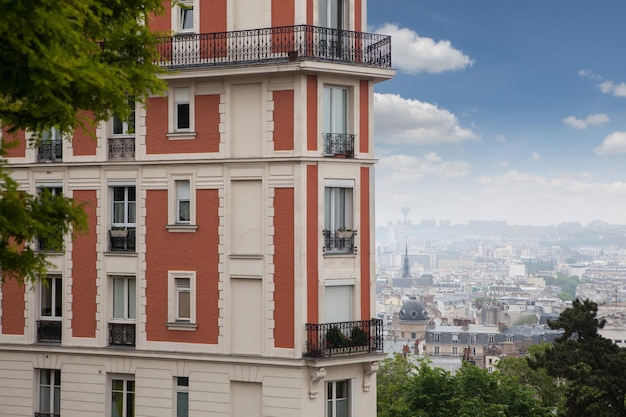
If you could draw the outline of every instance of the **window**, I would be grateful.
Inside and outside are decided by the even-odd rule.
[[[47,162],[62,161],[62,145],[63,133],[58,129],[52,126],[52,128],[41,133],[41,134],[37,157],[39,162]]]
[[[493,335],[489,335],[488,338],[488,343],[490,344],[494,344],[495,338],[495,336]]]
[[[476,341],[476,335],[474,334],[470,334],[470,343],[475,343]]]
[[[114,277],[113,280],[113,318],[123,320],[132,320],[136,319],[136,281],[134,277]]]
[[[436,355],[440,355],[440,348],[439,346],[435,346],[434,349],[434,354]]]
[[[350,380],[343,380],[339,381],[327,382],[327,404],[326,417],[347,417],[351,416],[350,391]]]
[[[122,118],[116,115],[113,116],[112,125],[112,135],[120,135],[129,136],[134,135],[135,131],[135,121],[136,119],[135,102],[133,99],[129,99],[128,103],[130,112],[127,118]]]
[[[186,132],[190,131],[190,92],[188,87],[174,88],[174,121],[175,131],[182,132]]]
[[[324,89],[324,132],[326,133],[347,134],[347,112],[348,88],[327,86]]]
[[[196,290],[196,273],[192,271],[169,271],[169,309],[167,326],[171,329],[186,330],[194,330],[196,318],[195,314],[196,304],[195,296]]]
[[[61,277],[54,277],[48,276],[44,278],[41,278],[40,305],[40,317],[43,318],[54,319],[61,318],[63,309],[62,302],[62,296],[63,290]]]
[[[181,1],[179,4],[179,32],[194,32],[194,10],[192,1]]]
[[[123,378],[112,379],[111,384],[111,417],[134,417],[135,413],[135,392],[134,394],[135,384],[134,380]]]
[[[320,0],[319,4],[320,6],[320,12],[319,16],[320,22],[320,26],[323,27],[337,29],[345,29],[345,21],[346,15],[345,11],[344,0]]]
[[[454,346],[453,348],[452,346],[452,354],[454,355],[458,355],[458,347]]]
[[[416,339],[416,334],[417,333],[413,332],[411,334],[411,339]]]
[[[352,230],[353,192],[352,188],[338,187],[325,187],[325,229],[333,231],[342,230]]]
[[[191,217],[190,190],[190,180],[175,180],[176,196],[176,223],[190,223]]]
[[[458,343],[458,334],[453,334],[452,337],[452,343]]]
[[[63,236],[55,231],[54,230],[53,235],[43,236],[45,235],[38,236],[37,241],[37,250],[42,251],[62,251],[62,244]],[[37,184],[37,192],[41,200],[57,197],[62,195],[62,188],[61,184]]]
[[[440,343],[440,334],[434,334],[434,342],[438,343],[439,341]]]
[[[61,375],[61,371],[52,369],[39,369],[38,376],[39,383],[38,388],[39,391],[37,408],[39,415],[43,415],[47,417],[60,417],[60,397]]]
[[[112,226],[117,227],[136,227],[136,190],[135,186],[112,186],[113,202],[113,213]]]
[[[189,377],[176,377],[176,417],[189,417],[189,397],[188,399],[189,391]]]

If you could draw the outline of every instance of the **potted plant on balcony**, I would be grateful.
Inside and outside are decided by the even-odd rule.
[[[341,228],[337,230],[336,234],[337,238],[341,238],[344,239],[348,238],[352,238],[353,234],[353,231],[350,229]]]
[[[332,326],[326,333],[326,348],[340,348],[346,346],[348,340],[341,331],[338,326]]]
[[[350,337],[350,341],[352,346],[365,346],[369,344],[370,338],[366,331],[359,327],[353,327],[351,331]]]
[[[110,231],[110,233],[111,237],[116,238],[123,238],[127,237],[128,233],[128,231],[126,227],[117,226],[113,226]]]

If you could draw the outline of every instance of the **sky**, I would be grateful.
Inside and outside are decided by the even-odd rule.
[[[594,220],[626,225],[626,1],[622,0],[470,0],[368,0],[368,31],[392,35],[392,65],[397,71],[396,77],[375,85],[376,211],[376,225],[381,226],[404,218],[400,209],[406,205],[410,210],[408,217],[414,224],[426,219],[448,220],[453,224],[464,224],[471,220],[498,220],[513,225],[556,225],[566,222],[579,222],[585,225]]]

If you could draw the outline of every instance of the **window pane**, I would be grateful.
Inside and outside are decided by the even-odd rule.
[[[333,105],[334,109],[334,133],[347,133],[347,89],[343,88],[333,88],[334,96],[334,101]]]
[[[330,87],[324,87],[324,96],[323,100],[324,100],[323,106],[324,110],[324,133],[336,133],[332,131],[331,114],[332,110],[331,89]]]
[[[190,129],[189,114],[190,112],[189,107],[189,103],[177,103],[177,129]]]
[[[338,381],[334,384],[336,384],[336,398],[339,399],[344,399],[348,398],[348,381]]]
[[[54,389],[54,397],[53,412],[57,414],[61,413],[60,412],[60,387],[58,386],[57,385]]]
[[[189,385],[189,378],[187,377],[178,377],[177,380],[177,385],[183,387],[188,387]]]
[[[51,401],[50,394],[51,390],[49,386],[40,386],[39,405],[39,411],[42,412],[50,412],[50,405]]]
[[[128,224],[132,224],[136,223],[136,203],[134,202],[129,202],[128,205]]]
[[[62,317],[62,283],[60,278],[56,278],[55,280],[54,278],[54,290],[55,294],[54,305],[54,316],[57,317]]]
[[[189,7],[187,8],[181,9],[181,29],[184,30],[189,30],[193,29],[193,7]]]
[[[177,395],[177,417],[188,417],[188,393],[186,392],[178,392]]]
[[[124,297],[125,293],[124,288],[124,279],[113,279],[113,318],[125,318],[124,309]]]
[[[179,292],[179,301],[178,318],[183,319],[190,320],[190,292],[185,291],[183,292]]]
[[[41,283],[41,313],[40,311],[42,317],[52,317],[52,280],[49,278],[44,278]]]
[[[136,279],[128,279],[128,318],[133,319],[137,318],[136,317]]]
[[[111,413],[111,417],[123,417],[123,392],[113,391],[112,394]]]
[[[179,201],[178,205],[179,207],[179,216],[178,221],[181,222],[189,222],[190,220],[190,202],[188,201]]]
[[[178,201],[179,200],[189,200],[190,198],[190,182],[187,180],[177,180],[179,181],[175,181],[176,193]]]
[[[349,400],[347,399],[343,399],[339,400],[339,398],[336,402],[336,417],[349,417]]]
[[[124,124],[121,118],[116,115],[113,118],[113,134],[121,134],[125,133],[124,130]]]

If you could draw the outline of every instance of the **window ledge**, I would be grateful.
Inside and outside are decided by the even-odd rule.
[[[169,330],[193,331],[195,331],[197,327],[197,323],[183,322],[167,322],[166,325]]]
[[[133,251],[105,251],[104,254],[106,256],[116,256],[133,257],[137,257],[137,252]]]
[[[357,256],[357,252],[351,252],[331,251],[326,251],[322,253],[325,258],[326,256],[333,257],[344,257],[348,258],[348,257],[352,258]]]
[[[194,232],[198,229],[198,225],[192,224],[170,224],[166,225],[167,230],[171,232]]]
[[[166,134],[169,140],[191,140],[196,138],[197,132],[171,132]]]

